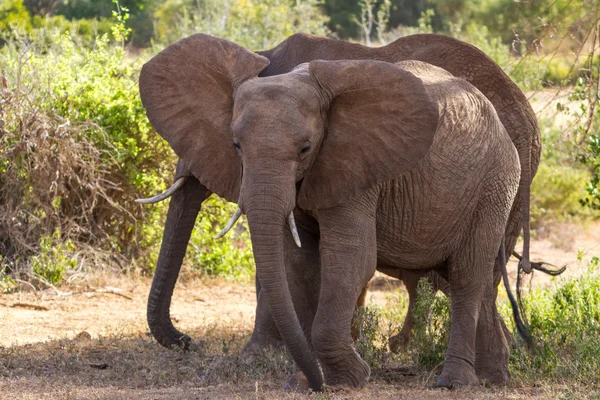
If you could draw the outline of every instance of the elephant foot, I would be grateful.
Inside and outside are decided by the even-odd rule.
[[[293,374],[289,377],[283,389],[288,392],[295,392],[305,394],[309,392],[310,388],[306,377],[302,371],[298,370]]]
[[[347,360],[343,365],[328,366],[324,366],[325,379],[327,387],[335,390],[342,389],[360,389],[368,382],[370,375],[370,367],[357,353],[353,353],[351,358]]]
[[[498,385],[506,384],[510,379],[509,365],[510,347],[514,339],[503,320],[495,308],[495,304],[491,306],[482,307],[476,340],[476,347],[475,370],[477,375],[481,381],[491,384]]]
[[[507,383],[510,379],[510,373],[507,365],[500,363],[497,362],[480,367],[477,370],[477,375],[481,382],[485,382],[494,385],[503,385]]]
[[[255,355],[260,353],[267,349],[283,349],[284,345],[281,339],[273,336],[257,334],[255,330],[252,335],[248,342],[243,346],[240,352],[242,354]]]
[[[389,345],[390,350],[394,353],[398,353],[401,351],[405,350],[407,347],[409,342],[410,334],[405,334],[401,332],[400,333],[391,337],[390,338],[388,343]]]
[[[436,385],[437,387],[452,388],[457,388],[463,386],[479,385],[479,379],[476,374],[474,368],[470,365],[463,361],[450,362],[447,360],[442,371],[442,372],[438,378]]]
[[[478,349],[476,357],[475,368],[476,373],[480,380],[487,383],[495,385],[501,385],[506,384],[510,380],[509,363],[509,346],[506,341],[501,339],[506,339],[505,332],[499,331],[504,336],[499,336],[499,340],[490,343],[482,349]]]

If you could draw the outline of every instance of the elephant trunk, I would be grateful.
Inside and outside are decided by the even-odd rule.
[[[178,347],[176,348],[188,349],[191,339],[186,335],[180,332],[174,327],[170,318],[170,305],[173,292],[195,221],[202,203],[207,196],[208,190],[197,179],[190,177],[180,189],[174,193],[170,201],[159,257],[148,300],[147,313],[147,320],[152,334],[161,345],[168,348]]]
[[[323,389],[323,378],[321,370],[304,333],[294,308],[287,280],[283,248],[287,217],[294,207],[295,201],[295,175],[290,171],[285,178],[279,175],[274,183],[273,172],[257,178],[249,173],[244,173],[241,195],[242,206],[248,218],[257,273],[260,283],[261,290],[267,301],[275,323],[288,350],[296,363],[305,375],[312,390],[319,391]],[[271,166],[269,170],[281,173],[290,167],[286,166]]]

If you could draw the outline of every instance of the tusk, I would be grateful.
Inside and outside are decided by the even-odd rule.
[[[296,225],[294,215],[292,210],[288,218],[289,226],[295,242],[298,247],[301,248],[301,243],[298,231]]]
[[[173,195],[176,191],[180,189],[188,178],[184,176],[177,179],[173,185],[164,192],[156,196],[150,198],[136,199],[134,202],[144,204],[151,204],[159,202]]]
[[[238,207],[236,211],[230,220],[225,227],[215,238],[215,239],[219,239],[225,235],[235,224],[238,220],[242,214],[241,208]]]

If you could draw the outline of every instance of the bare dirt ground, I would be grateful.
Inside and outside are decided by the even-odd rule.
[[[252,329],[255,303],[254,284],[234,284],[216,280],[208,281],[184,276],[177,285],[173,301],[172,316],[178,328],[192,336],[198,345],[195,351],[183,353],[163,349],[148,335],[145,317],[146,299],[151,280],[119,276],[83,277],[67,286],[40,292],[24,292],[0,295],[0,399],[134,399],[305,398],[298,394],[284,393],[282,386],[292,366],[284,355],[270,354],[264,360],[239,358],[236,353],[247,339]],[[316,398],[345,399],[397,398],[426,399],[472,398],[477,399],[600,398],[600,393],[566,385],[525,385],[512,383],[506,387],[476,387],[449,391],[431,388],[437,372],[417,373],[406,367],[380,372],[363,390],[356,392],[332,392],[310,396]],[[558,281],[581,274],[583,264],[577,261],[578,250],[588,256],[600,254],[600,223],[586,229],[567,225],[560,227],[560,235],[549,234],[532,242],[532,259],[541,259],[556,265],[570,264],[569,270]],[[372,302],[383,305],[390,300],[389,292],[401,289],[396,284],[378,275],[378,283],[370,294]],[[555,284],[551,278],[536,273],[531,284],[549,286]],[[510,267],[513,284],[516,272],[516,262],[512,259]]]

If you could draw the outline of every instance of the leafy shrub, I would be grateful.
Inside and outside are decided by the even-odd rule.
[[[388,358],[388,353],[387,349],[388,339],[382,329],[382,310],[376,307],[370,306],[366,307],[358,307],[355,311],[352,323],[353,327],[353,331],[357,333],[357,338],[355,343],[359,354],[370,366],[374,373]]]
[[[164,190],[171,178],[176,159],[171,149],[151,128],[139,97],[137,81],[141,60],[128,60],[122,47],[112,45],[106,35],[97,39],[93,48],[82,47],[68,33],[62,34],[49,30],[34,41],[9,42],[0,52],[0,65],[2,88],[0,123],[0,251],[3,257],[1,266],[13,272],[30,271],[34,262],[37,273],[53,281],[59,279],[73,266],[66,262],[60,273],[52,272],[51,257],[36,258],[48,243],[45,238],[52,237],[52,246],[75,246],[75,251],[87,260],[98,260],[98,267],[110,260],[109,264],[122,269],[138,268],[143,271],[152,270],[157,258],[167,203],[144,207],[134,203],[134,199]],[[212,222],[211,230],[198,229],[194,231],[191,265],[214,275],[234,273],[239,278],[250,276],[252,257],[247,234],[217,242],[212,240],[213,231],[225,225],[230,215],[223,199],[209,202],[208,213],[223,210],[201,219]]]
[[[0,31],[3,36],[9,36],[15,30],[21,32],[26,32],[31,30],[30,16],[27,10],[23,4],[23,0],[3,0],[0,4]],[[2,44],[2,40],[7,38],[0,38],[0,44]]]
[[[596,386],[600,381],[600,273],[598,269],[599,257],[592,257],[588,265],[588,269],[581,277],[572,278],[557,286],[553,290],[535,289],[525,299],[525,305],[529,311],[530,331],[535,341],[535,349],[532,354],[520,347],[512,351],[511,362],[513,375],[521,379],[538,381],[561,382],[566,379],[578,381],[582,384]]]
[[[204,202],[196,227],[197,232],[192,237],[190,242],[193,249],[191,257],[191,263],[193,267],[199,269],[208,276],[220,276],[238,279],[247,279],[254,275],[254,263],[251,248],[249,231],[245,217],[223,239],[215,239],[216,235],[222,230],[237,208],[237,206],[214,195]]]
[[[156,26],[156,36],[159,42],[170,43],[197,32],[207,33],[228,39],[251,50],[260,50],[274,46],[292,34],[299,31],[317,34],[324,34],[328,32],[325,26],[327,19],[320,11],[316,0],[223,0],[202,0],[198,2],[172,0],[166,2],[156,12],[157,19]]]
[[[547,161],[540,164],[532,185],[531,212],[531,223],[534,229],[541,225],[556,222],[564,222],[576,219],[580,220],[591,215],[590,212],[581,207],[580,201],[585,195],[585,186],[590,177],[587,171],[568,165],[562,165],[555,162]]]
[[[450,299],[440,292],[435,293],[431,284],[427,279],[421,279],[418,284],[417,291],[417,300],[414,309],[414,317],[415,323],[409,345],[409,350],[413,356],[414,363],[420,368],[426,370],[430,370],[436,367],[443,362],[448,345],[450,329]]]
[[[595,210],[600,210],[600,135],[597,133],[600,128],[600,54],[596,57],[590,59],[590,67],[591,72],[585,77],[580,77],[570,96],[571,100],[580,102],[580,109],[578,110],[579,122],[575,134],[576,139],[583,144],[578,155],[579,161],[588,168],[591,174],[590,178],[586,185],[586,196],[582,199],[581,204]],[[598,49],[600,52],[600,43]]]
[[[77,265],[77,260],[75,256],[75,244],[69,239],[65,240],[61,238],[60,230],[57,229],[52,236],[44,236],[40,238],[40,247],[38,252],[30,258],[33,273],[43,278],[52,284],[62,281],[65,272],[74,269]]]

